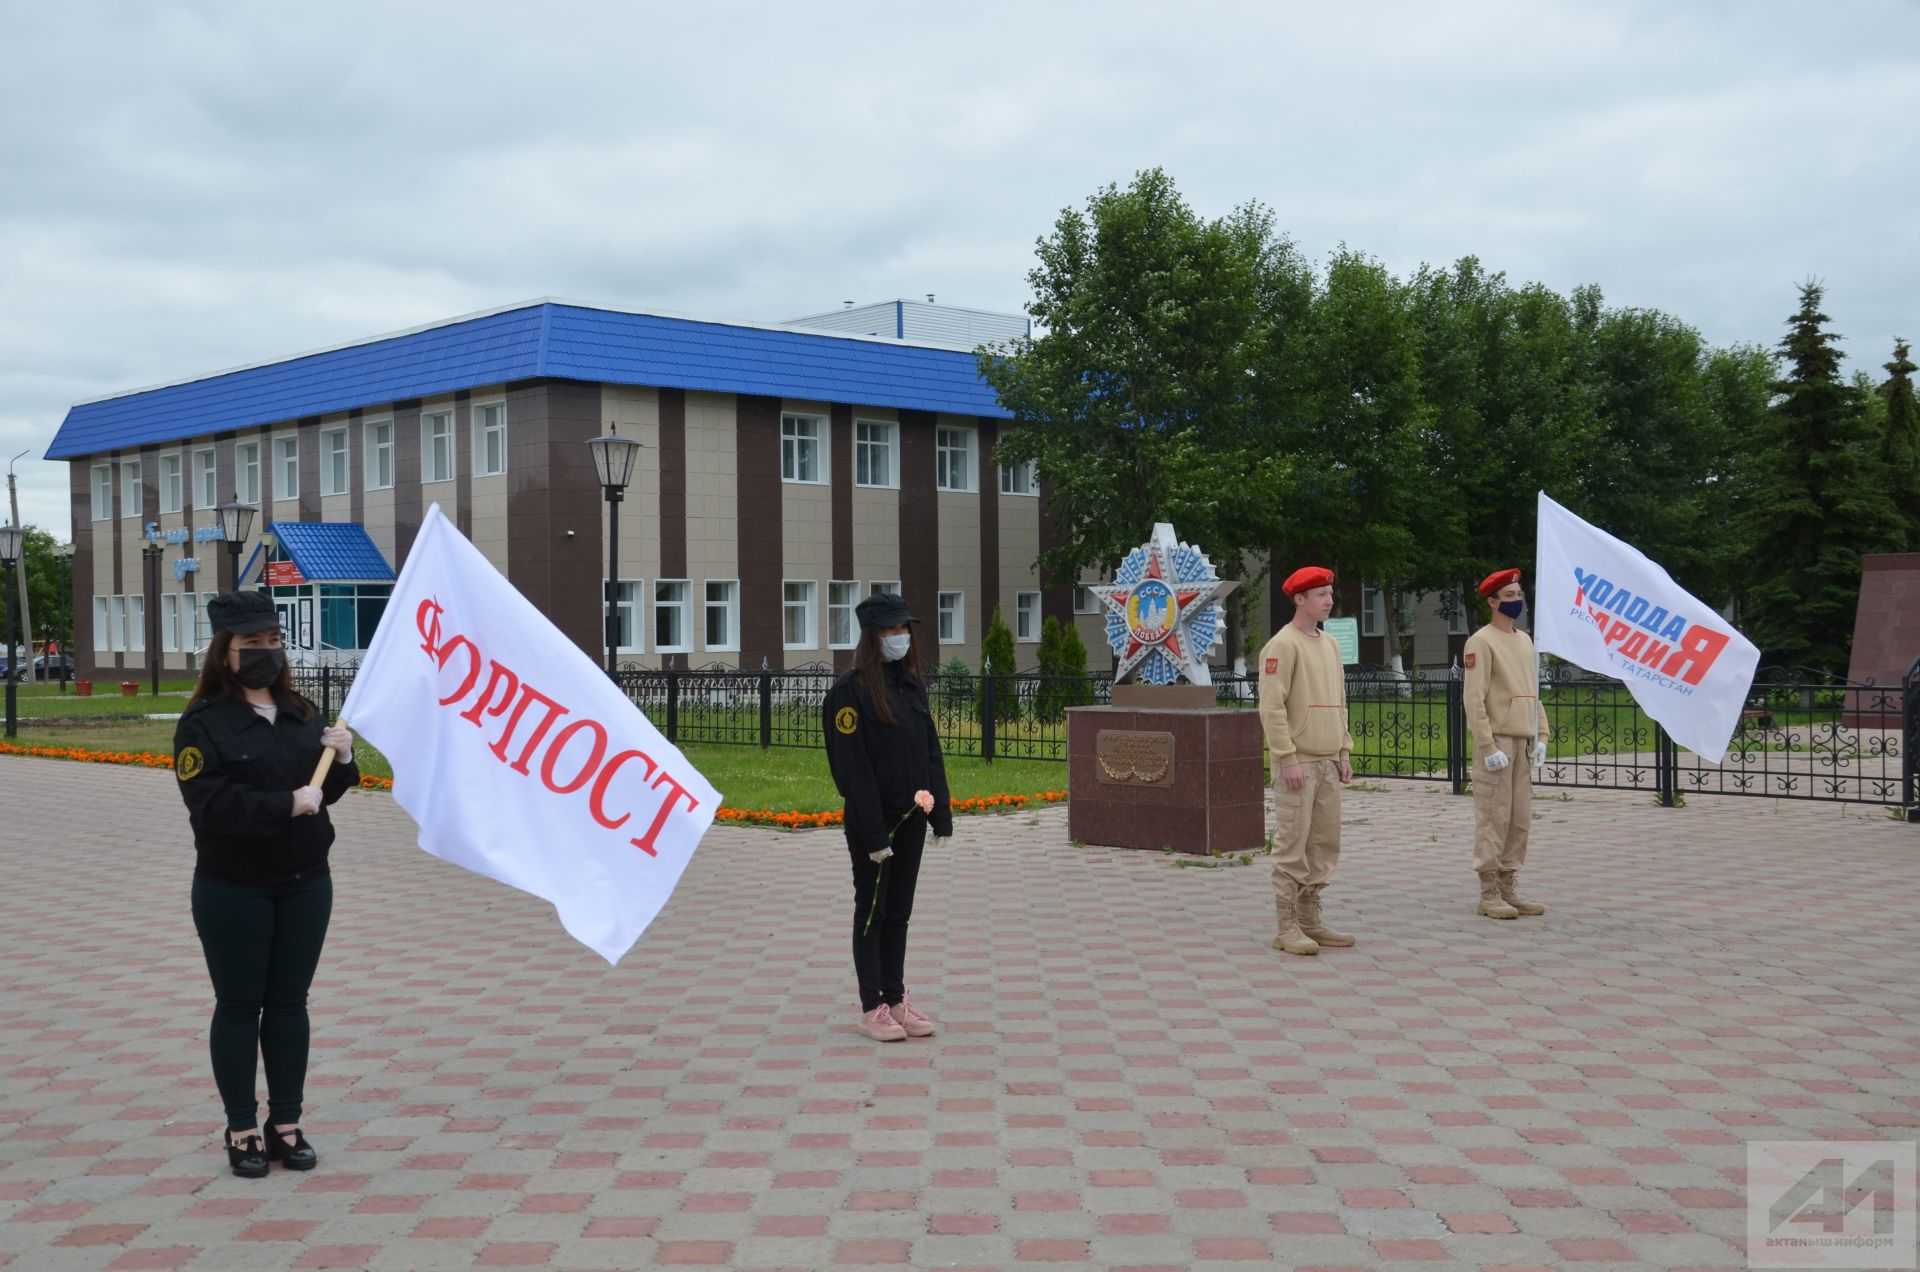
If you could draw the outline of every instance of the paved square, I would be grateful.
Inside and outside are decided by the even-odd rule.
[[[1274,953],[1267,865],[1195,870],[1156,854],[1071,847],[1062,810],[961,820],[954,847],[926,864],[908,969],[916,1000],[942,1024],[937,1039],[879,1046],[854,1035],[847,868],[839,834],[715,829],[662,918],[616,971],[567,938],[545,904],[426,857],[390,797],[355,793],[337,811],[335,922],[315,988],[309,1131],[323,1157],[317,1172],[244,1182],[226,1174],[204,1041],[212,998],[186,906],[193,854],[169,774],[48,761],[0,760],[0,1268],[65,1269],[837,1267],[1363,1268],[1367,1266],[1725,1268],[1743,1266],[1746,1140],[1920,1138],[1920,831],[1871,809],[1718,797],[1663,811],[1642,793],[1541,797],[1525,891],[1551,908],[1544,918],[1497,923],[1474,915],[1470,802],[1413,782],[1348,795],[1344,859],[1326,908],[1361,944],[1306,960]]]

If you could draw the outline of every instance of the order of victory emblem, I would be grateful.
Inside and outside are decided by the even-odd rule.
[[[1170,523],[1156,523],[1149,541],[1130,552],[1120,565],[1112,585],[1092,589],[1106,605],[1105,632],[1116,659],[1115,678],[1165,686],[1183,680],[1200,685],[1212,684],[1207,655],[1223,638],[1225,623],[1217,602],[1230,586],[1220,579],[1204,553],[1178,540]]]

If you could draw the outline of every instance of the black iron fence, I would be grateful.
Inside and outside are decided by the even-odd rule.
[[[1579,788],[1644,790],[1669,807],[1695,794],[1747,795],[1899,806],[1920,822],[1920,664],[1918,659],[1899,685],[1881,687],[1790,671],[1769,671],[1756,680],[1723,762],[1715,766],[1682,749],[1636,704],[1625,684],[1559,665],[1542,685],[1541,707],[1553,732],[1548,761],[1534,776],[1537,785]],[[614,676],[621,690],[676,744],[707,743],[810,748],[822,745],[821,703],[835,676],[828,666],[785,670],[626,668]],[[1353,667],[1346,676],[1355,773],[1447,783],[1456,794],[1469,791],[1475,765],[1458,668],[1422,668],[1403,673],[1375,667]],[[1107,704],[1112,688],[1111,676],[1057,677],[933,675],[928,694],[946,754],[985,759],[1066,760],[1066,712],[1074,706]],[[295,669],[296,686],[332,715],[344,699],[357,668],[350,664]],[[1222,707],[1257,710],[1257,677],[1215,672],[1215,702]]]

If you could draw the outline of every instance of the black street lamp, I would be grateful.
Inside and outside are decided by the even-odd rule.
[[[160,563],[165,551],[164,546],[155,538],[151,538],[142,553],[146,566],[149,594],[146,604],[148,635],[147,644],[150,669],[151,695],[157,698],[159,691],[160,665],[159,611],[160,601]]]
[[[20,670],[14,648],[16,636],[13,580],[9,578],[0,589],[6,593],[7,618],[6,629],[6,645],[8,664],[5,680],[5,737],[10,738],[17,736],[16,682]],[[22,527],[9,524],[0,527],[0,572],[10,576],[20,561],[24,534]]]
[[[605,587],[605,623],[606,669],[610,676],[615,676],[618,639],[618,509],[631,478],[633,465],[640,443],[634,439],[618,437],[616,425],[609,425],[610,433],[588,440],[608,510],[609,526],[608,575]]]
[[[244,542],[249,534],[256,511],[252,506],[238,502],[236,494],[229,502],[217,506],[215,510],[219,518],[232,567],[232,590],[239,591],[240,558]]]

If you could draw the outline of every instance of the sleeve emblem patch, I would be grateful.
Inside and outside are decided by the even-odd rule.
[[[182,782],[192,780],[204,769],[204,757],[199,748],[190,746],[183,749],[176,758],[174,766],[177,778]]]
[[[840,708],[835,717],[835,726],[842,735],[851,735],[856,731],[858,720],[857,710],[852,706]]]
[[[1278,673],[1278,657],[1270,657],[1265,660],[1265,674],[1272,675]]]
[[[1464,668],[1470,670],[1476,666],[1477,656],[1476,652],[1469,651],[1464,654]]]

